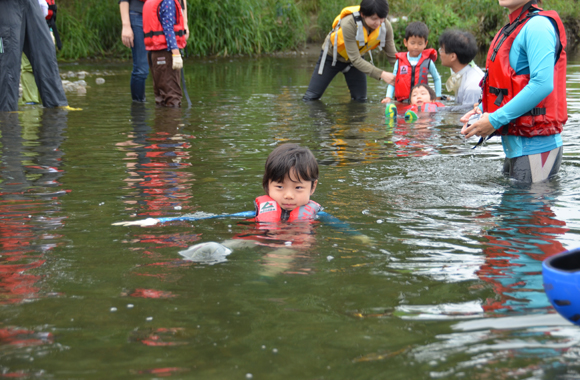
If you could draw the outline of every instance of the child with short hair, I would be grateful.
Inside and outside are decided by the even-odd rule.
[[[237,235],[221,243],[213,242],[200,243],[179,252],[185,259],[210,265],[226,261],[225,257],[235,249],[260,245],[277,248],[267,256],[277,262],[265,264],[263,275],[270,277],[286,267],[295,256],[295,252],[310,247],[313,241],[312,224],[307,222],[318,219],[350,235],[366,245],[373,241],[368,237],[354,230],[347,224],[323,211],[321,206],[310,199],[318,184],[319,171],[316,159],[309,149],[292,143],[287,143],[279,146],[272,151],[266,161],[262,184],[266,194],[255,198],[255,211],[246,211],[233,214],[208,214],[161,218],[151,218],[135,221],[113,223],[113,225],[128,226],[132,225],[147,226],[173,221],[195,221],[212,218],[241,217],[257,222],[255,229],[261,232],[257,234],[247,233]],[[301,223],[282,223],[284,222],[303,222]]]
[[[381,103],[390,103],[394,97],[395,100],[401,102],[410,100],[411,88],[420,83],[428,84],[428,73],[431,74],[434,84],[437,98],[440,99],[441,95],[441,80],[434,63],[437,58],[437,52],[431,48],[427,49],[429,29],[423,22],[412,22],[407,26],[403,43],[409,52],[401,52],[396,54],[397,60],[394,67],[395,85],[388,85],[386,96]]]
[[[447,30],[439,37],[439,50],[441,62],[443,66],[450,67],[451,75],[446,84],[447,90],[455,93],[455,102],[462,105],[468,105],[473,106],[474,103],[478,103],[481,95],[481,89],[479,85],[484,75],[483,71],[476,65],[472,62],[478,51],[478,49],[475,38],[471,33],[460,30]]]
[[[279,146],[271,152],[266,161],[262,185],[266,194],[255,199],[256,211],[255,221],[260,222],[269,222],[313,219],[321,208],[319,204],[309,199],[314,192],[318,182],[319,169],[317,161],[310,150],[295,144],[288,143]]]

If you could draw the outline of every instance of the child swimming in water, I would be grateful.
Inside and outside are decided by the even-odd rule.
[[[308,248],[314,240],[311,223],[283,223],[288,222],[302,221],[306,222],[318,219],[353,236],[365,244],[371,242],[368,237],[352,230],[349,226],[336,218],[322,211],[322,207],[310,199],[317,187],[319,172],[318,163],[310,150],[295,144],[283,144],[274,149],[267,158],[262,183],[265,194],[255,199],[255,211],[250,211],[226,215],[207,215],[199,216],[193,215],[169,218],[150,218],[138,221],[115,223],[117,225],[134,225],[149,226],[159,223],[180,220],[196,220],[220,217],[238,217],[253,218],[249,220],[258,222],[252,232],[238,235],[221,243],[209,242],[195,245],[179,253],[188,260],[209,264],[214,264],[225,261],[225,257],[231,253],[233,249],[243,248],[259,245],[277,248],[267,255],[279,264],[271,266],[270,270],[265,272],[269,277],[275,273],[271,272],[282,262],[290,262],[298,250]]]
[[[318,182],[319,171],[317,162],[311,151],[296,144],[283,144],[272,151],[266,161],[262,184],[266,194],[255,199],[256,211],[255,220],[259,222],[269,222],[303,220],[313,219],[321,208],[319,204],[309,199],[314,192]]]

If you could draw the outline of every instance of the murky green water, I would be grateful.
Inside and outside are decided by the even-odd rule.
[[[87,96],[69,96],[70,105],[84,110],[71,112],[25,107],[18,113],[0,115],[1,149],[0,184],[0,374],[6,377],[70,379],[136,378],[273,379],[570,379],[580,373],[580,331],[553,312],[542,290],[541,261],[544,257],[580,245],[580,101],[580,64],[569,64],[568,87],[570,119],[564,132],[565,158],[557,180],[530,188],[513,187],[500,173],[503,154],[498,140],[475,150],[459,135],[458,113],[439,114],[433,120],[416,124],[385,125],[380,83],[369,82],[369,104],[351,103],[342,78],[337,79],[319,104],[309,105],[301,101],[316,58],[281,57],[187,61],[186,77],[193,108],[178,110],[156,109],[152,104],[133,106],[129,100],[129,65],[63,66],[62,70],[106,70],[106,84],[98,86],[90,76]],[[240,220],[224,219],[172,223],[151,227],[112,227],[113,222],[196,212],[229,213],[253,209],[253,199],[260,194],[263,163],[273,147],[286,140],[309,146],[321,164],[321,179],[314,198],[324,209],[375,241],[368,246],[329,225],[319,224],[293,235],[294,251],[283,255],[268,245],[234,251],[227,261],[213,266],[183,261],[177,252],[197,242],[224,240],[255,233],[255,227]],[[283,244],[289,238],[284,232],[272,231],[271,242]]]

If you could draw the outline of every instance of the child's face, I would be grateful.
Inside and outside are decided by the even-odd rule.
[[[412,36],[407,39],[404,39],[404,44],[409,53],[411,57],[418,57],[423,51],[426,48],[427,44],[427,40],[421,37]]]
[[[268,188],[268,195],[278,203],[283,210],[291,211],[298,207],[306,205],[309,201],[316,188],[317,182],[305,181],[298,177],[293,169],[284,179],[283,182],[278,182],[270,181]]]
[[[411,104],[414,105],[419,105],[419,106],[423,105],[423,104],[431,101],[429,92],[426,88],[422,87],[419,87],[414,89],[411,95]]]

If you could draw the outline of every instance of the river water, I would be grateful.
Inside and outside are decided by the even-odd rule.
[[[568,106],[570,118],[564,132],[564,160],[557,180],[528,187],[517,186],[500,175],[504,155],[498,139],[472,150],[475,140],[466,142],[459,133],[459,112],[443,112],[415,123],[385,123],[382,84],[370,80],[368,104],[351,103],[343,79],[337,77],[321,101],[310,105],[301,101],[317,57],[284,56],[263,58],[187,59],[186,80],[193,107],[176,110],[155,108],[150,84],[147,105],[130,104],[129,89],[130,64],[62,65],[61,71],[89,71],[87,95],[69,95],[69,103],[81,111],[44,110],[34,106],[21,107],[20,112],[0,115],[0,374],[4,377],[66,379],[189,378],[220,379],[572,379],[580,374],[580,330],[555,313],[542,290],[541,261],[548,256],[580,245],[580,101],[580,62],[571,60],[568,69]],[[112,226],[113,222],[200,212],[231,213],[253,209],[253,199],[260,194],[264,162],[271,149],[283,142],[297,142],[312,149],[320,164],[321,177],[314,197],[326,210],[372,241],[365,243],[345,231],[323,223],[265,231],[242,220],[229,218],[167,223],[150,227]],[[183,260],[177,252],[196,243],[236,238],[260,240],[260,246],[235,250],[223,263],[208,265]],[[95,85],[96,71],[106,74],[104,85]],[[449,71],[440,67],[444,82]]]

